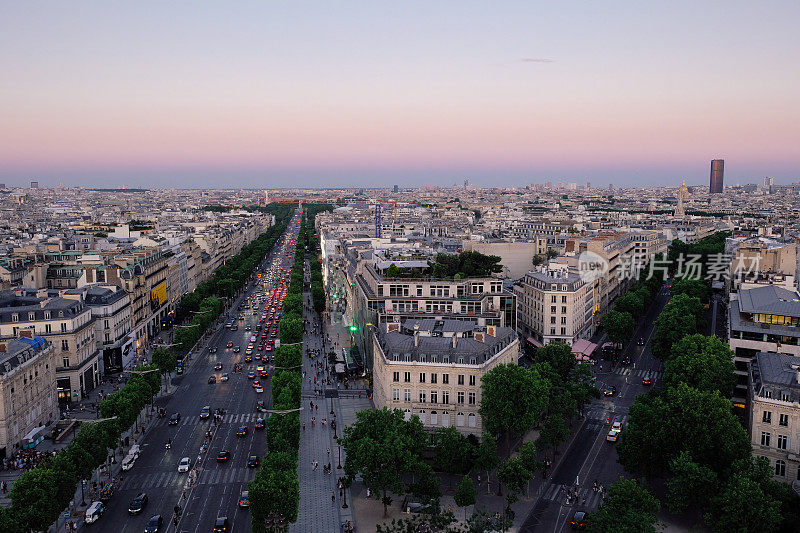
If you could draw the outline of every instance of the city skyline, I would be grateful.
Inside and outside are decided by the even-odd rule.
[[[476,3],[406,4],[403,10],[379,3],[354,3],[343,9],[305,3],[277,7],[245,2],[237,11],[201,2],[192,10],[165,5],[85,4],[80,8],[47,2],[5,6],[0,62],[7,82],[1,88],[0,177],[4,182],[78,185],[203,187],[221,185],[257,187],[399,184],[405,186],[460,184],[465,177],[478,186],[501,183],[513,186],[555,180],[632,185],[703,183],[711,158],[726,159],[727,184],[757,182],[770,175],[778,185],[797,181],[800,156],[796,149],[800,111],[794,102],[800,79],[792,60],[800,50],[792,22],[800,13],[797,3],[783,2],[762,6],[745,3],[673,3],[662,8],[621,2],[610,7],[585,2],[543,10],[519,2],[505,3],[502,10]]]

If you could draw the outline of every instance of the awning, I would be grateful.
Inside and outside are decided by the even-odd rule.
[[[530,343],[534,346],[537,347],[542,347],[543,345],[538,341],[532,337],[528,337],[527,340]]]
[[[597,348],[597,344],[593,343],[586,339],[578,339],[572,346],[571,351],[578,356],[591,356]]]

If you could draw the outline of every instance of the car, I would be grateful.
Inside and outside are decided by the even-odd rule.
[[[253,359],[251,355],[246,355],[245,359],[245,362],[249,363],[253,361]]]
[[[250,457],[249,455],[247,466],[251,468],[256,468],[259,466],[260,462],[259,457],[256,455],[251,455]]]
[[[615,442],[617,441],[620,430],[612,428],[607,434],[606,439],[607,441],[611,442]]]
[[[129,505],[129,514],[134,515],[141,513],[146,506],[148,502],[148,497],[146,493],[142,492],[133,499]]]
[[[629,365],[631,362],[630,355],[628,355],[626,354],[622,359],[622,364],[625,365]]]
[[[642,385],[645,386],[650,386],[652,385],[652,381],[650,377],[644,377],[642,380]]]
[[[603,394],[606,396],[613,396],[617,393],[617,388],[614,386],[608,386],[603,390]]]
[[[232,348],[233,346],[233,342],[231,341],[229,341],[226,345],[227,348]]]
[[[269,374],[267,370],[261,370],[260,373],[259,372],[261,378],[267,378]]]
[[[218,453],[217,458],[217,462],[225,462],[229,460],[230,458],[230,451],[228,450],[222,450]]]
[[[264,400],[258,400],[255,407],[257,411],[262,412],[266,412],[267,410]]]
[[[257,379],[252,382],[252,385],[254,388],[259,387],[262,385],[260,381]]]
[[[222,363],[218,363],[214,365],[214,370],[217,371],[222,370],[223,366],[223,364]]]
[[[645,344],[643,339],[641,336],[637,342],[637,345],[642,346]]]
[[[86,510],[84,520],[86,524],[91,524],[97,521],[102,515],[105,509],[104,504],[100,501],[93,501],[90,505]]]
[[[252,347],[248,347],[245,351],[245,354],[248,355],[252,355],[253,353],[253,349]]]
[[[621,422],[618,421],[614,421],[612,425],[612,429],[614,429],[620,431],[622,430],[622,427]]]
[[[153,515],[149,520],[145,528],[145,533],[159,533],[162,529],[163,523],[163,519],[161,515]]]
[[[234,324],[230,327],[230,331],[238,331],[238,325]]]
[[[230,526],[227,517],[218,517],[215,522],[213,533],[226,533],[230,530]]]
[[[210,347],[208,351],[208,352],[212,354],[217,353],[217,347]]]
[[[251,344],[253,342],[256,342],[257,338],[255,335],[251,335],[250,340]]]
[[[251,371],[247,373],[247,378],[252,380],[255,379],[256,375],[254,371]]]
[[[248,433],[248,429],[247,426],[240,426],[237,431],[236,436],[239,437],[246,437]]]
[[[259,418],[255,421],[254,428],[257,430],[264,429],[265,427],[265,422],[263,418]]]
[[[181,473],[188,472],[188,469],[189,471],[191,465],[189,457],[183,457],[180,461],[178,467],[178,472]]]
[[[241,492],[238,502],[238,506],[241,508],[248,508],[249,506],[249,491],[245,490]]]
[[[576,511],[574,514],[570,524],[571,528],[577,530],[583,530],[585,527],[584,521],[585,519],[586,513],[582,511]]]
[[[169,422],[168,420],[168,425],[178,425],[178,422],[179,424],[181,418],[181,414],[178,412],[174,412],[170,417]]]
[[[260,394],[264,392],[264,391],[263,387],[259,386],[258,386],[254,389],[257,394]]]
[[[211,375],[208,379],[208,383],[211,384],[215,384],[217,380],[215,375]]]
[[[241,349],[241,347],[237,345],[238,346],[234,346],[233,351],[235,353],[239,353]]]
[[[251,331],[251,327],[250,325],[246,325],[245,330],[246,331]]]
[[[229,374],[227,373],[223,373],[220,378],[220,381],[225,382],[227,382],[229,379]]]
[[[199,415],[201,419],[209,418],[210,416],[210,406],[207,405],[202,408],[201,411],[200,415]]]

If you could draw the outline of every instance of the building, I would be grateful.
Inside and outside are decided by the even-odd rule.
[[[65,294],[62,298],[57,291],[18,289],[0,292],[0,340],[17,338],[21,336],[41,336],[54,345],[57,354],[56,381],[59,402],[63,404],[79,400],[99,383],[99,361],[95,335],[95,325],[91,309],[86,304],[81,294]]]
[[[474,323],[451,320],[420,319],[384,324],[373,334],[374,347],[374,399],[376,408],[401,409],[407,419],[417,414],[426,429],[433,431],[440,427],[455,426],[461,433],[480,435],[483,427],[479,409],[481,398],[481,378],[498,364],[517,362],[519,355],[519,341],[513,328],[492,326],[480,327]]]
[[[540,271],[530,271],[514,286],[518,304],[518,331],[532,346],[539,347],[554,341],[561,341],[571,346],[580,338],[588,339],[594,332],[594,309],[595,305],[593,285],[584,281],[578,274],[562,269]]]
[[[57,352],[54,346],[41,336],[34,336],[0,341],[0,458],[10,456],[20,448],[29,447],[43,437],[47,427],[59,419],[59,411],[54,384]]]
[[[723,193],[724,162],[724,160],[720,159],[715,159],[711,161],[710,181],[709,194]]]
[[[39,182],[37,181],[31,181],[30,184],[30,188],[33,189],[38,189],[39,185]]]
[[[116,373],[133,366],[133,360],[135,352],[133,348],[133,339],[131,335],[131,301],[129,293],[114,285],[106,285],[96,284],[69,291],[67,293],[82,293],[85,302],[90,309],[95,320],[95,334],[96,342],[101,358],[101,374]]]
[[[728,334],[730,348],[734,351],[734,360],[738,379],[733,395],[734,404],[741,408],[745,405],[749,385],[748,380],[748,363],[760,352],[774,352],[794,357],[800,362],[800,296],[798,292],[773,285],[765,285],[749,289],[741,289],[734,293],[730,302]]]
[[[760,352],[750,361],[750,398],[749,427],[754,455],[766,457],[772,466],[774,479],[785,482],[800,481],[800,362],[797,357],[769,352]]]

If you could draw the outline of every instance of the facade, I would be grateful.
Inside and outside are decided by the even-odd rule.
[[[115,373],[132,366],[134,352],[132,348],[133,342],[131,335],[131,302],[129,293],[114,285],[98,285],[89,285],[77,290],[82,291],[85,302],[90,308],[95,321],[96,330],[95,337],[100,356],[102,374]]]
[[[541,271],[529,271],[515,286],[518,304],[518,333],[534,346],[541,346],[553,341],[561,341],[571,346],[576,341],[581,338],[589,338],[594,332],[594,309],[595,305],[593,285],[587,283],[577,274],[560,269]]]
[[[760,352],[750,361],[750,432],[754,455],[766,457],[773,468],[774,479],[785,482],[800,481],[800,363],[796,357],[775,353]]]
[[[0,457],[10,456],[17,450],[26,446],[26,437],[34,441],[42,436],[45,429],[59,418],[59,411],[54,384],[57,361],[57,352],[53,344],[46,341],[43,337],[36,336],[0,341]]]
[[[513,329],[506,327],[480,327],[473,323],[450,320],[419,319],[382,325],[373,336],[374,348],[374,399],[376,408],[402,409],[407,420],[414,415],[418,416],[426,429],[433,431],[440,427],[455,426],[461,433],[480,435],[483,426],[479,411],[481,396],[481,378],[498,364],[517,362],[519,355],[519,341]]]
[[[710,180],[709,193],[713,194],[722,193],[723,191],[724,164],[724,160],[720,159],[715,159],[711,161]]]
[[[774,352],[795,357],[800,363],[800,296],[798,292],[773,285],[765,285],[749,289],[740,289],[730,303],[728,336],[730,348],[734,351],[734,360],[738,379],[733,397],[734,403],[742,407],[747,398],[748,384],[748,363],[760,352]]]

